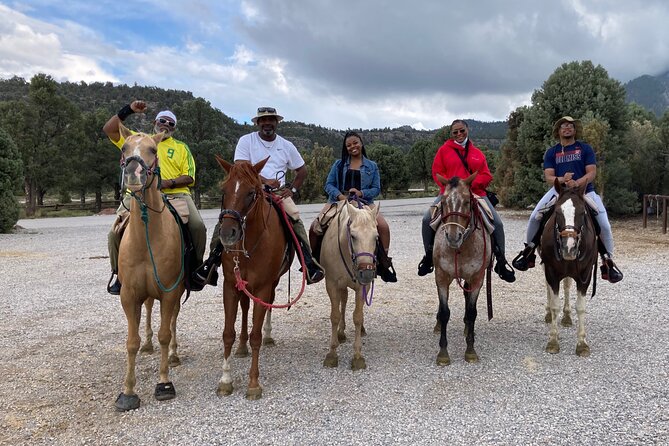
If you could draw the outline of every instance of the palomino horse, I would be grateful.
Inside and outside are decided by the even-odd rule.
[[[217,156],[217,161],[228,174],[222,185],[222,209],[219,219],[220,226],[219,237],[223,245],[222,264],[224,276],[224,305],[225,317],[223,337],[224,345],[223,373],[220,379],[217,391],[217,395],[230,395],[233,390],[231,368],[231,351],[236,338],[235,327],[238,305],[242,307],[242,330],[237,355],[245,354],[247,337],[253,352],[246,398],[259,399],[263,395],[259,380],[259,354],[262,341],[262,327],[269,305],[274,302],[276,288],[282,275],[289,269],[294,253],[290,247],[278,213],[265,194],[259,173],[266,163],[266,159],[254,165],[248,162],[229,163]],[[250,302],[249,297],[242,290],[242,286],[259,300],[254,300],[252,329],[249,337],[246,324]]]
[[[345,340],[345,312],[349,288],[355,291],[355,308],[353,314],[353,320],[355,328],[354,352],[351,362],[351,369],[357,370],[366,368],[365,358],[361,355],[363,327],[363,305],[369,291],[370,295],[369,302],[371,304],[371,294],[376,271],[376,258],[374,254],[378,235],[376,220],[378,205],[372,209],[364,205],[360,210],[347,201],[342,201],[337,204],[338,210],[336,217],[330,223],[323,236],[320,260],[325,271],[326,287],[331,303],[330,317],[332,330],[331,334],[330,349],[324,360],[324,367],[338,367],[337,347]]]
[[[571,278],[575,281],[577,290],[576,310],[578,319],[576,355],[589,356],[590,349],[585,339],[585,296],[592,277],[596,277],[597,251],[595,228],[584,198],[585,185],[578,188],[563,188],[556,178],[554,185],[559,197],[553,213],[545,225],[541,238],[540,253],[544,267],[547,290],[547,310],[546,321],[551,323],[546,351],[550,353],[559,353],[557,318],[559,313],[559,295],[560,283],[564,280],[563,284],[565,297],[562,325],[571,325],[568,292]]]
[[[127,366],[124,392],[120,394],[116,402],[117,409],[123,411],[135,409],[140,406],[140,400],[134,391],[136,381],[135,368],[136,358],[140,345],[139,327],[142,303],[152,304],[153,299],[160,301],[160,325],[158,337],[161,348],[159,379],[154,395],[158,401],[175,398],[175,387],[168,379],[169,357],[176,358],[176,321],[180,306],[180,298],[184,291],[183,277],[184,271],[183,246],[183,236],[174,215],[169,211],[159,188],[160,180],[157,153],[157,145],[163,137],[162,133],[152,137],[142,133],[133,134],[121,124],[120,133],[125,140],[122,150],[123,162],[123,187],[130,191],[132,197],[129,221],[119,248],[119,278],[122,283],[120,298],[128,323],[127,352]]]
[[[437,357],[437,365],[450,365],[450,358],[448,353],[447,326],[450,316],[448,304],[450,283],[455,279],[463,291],[465,300],[464,333],[466,341],[465,361],[470,362],[477,362],[479,358],[474,348],[474,327],[477,314],[477,299],[483,284],[484,275],[491,261],[491,239],[484,227],[478,201],[472,193],[470,187],[477,174],[476,172],[465,180],[455,177],[448,180],[437,174],[438,180],[446,187],[441,199],[442,213],[442,222],[436,233],[433,251],[433,259],[435,267],[435,277],[439,299],[438,322],[440,326],[440,350]]]

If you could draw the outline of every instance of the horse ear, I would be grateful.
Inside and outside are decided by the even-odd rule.
[[[560,194],[562,190],[562,186],[557,176],[556,176],[554,180],[554,187],[558,194]]]
[[[165,133],[164,131],[153,136],[152,138],[156,145],[157,145],[163,140]]]
[[[216,161],[217,161],[220,166],[224,169],[226,173],[229,173],[230,169],[232,166],[233,165],[222,158],[215,154]]]
[[[268,157],[253,165],[253,167],[257,174],[258,173],[259,174],[262,170],[269,159],[269,157]]]
[[[586,194],[585,193],[587,186],[588,183],[581,184],[583,185],[578,186],[577,191],[578,189],[578,194],[582,196]]]
[[[119,132],[122,138],[125,139],[132,135],[132,132],[121,123],[119,123]]]
[[[478,174],[478,171],[476,171],[467,178],[463,181],[469,186],[470,186]]]
[[[436,175],[437,179],[441,184],[445,186],[448,184],[449,180],[444,177],[441,175],[437,173]]]

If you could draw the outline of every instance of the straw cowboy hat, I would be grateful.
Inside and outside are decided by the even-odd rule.
[[[262,117],[272,116],[276,117],[278,122],[282,121],[283,117],[277,114],[276,109],[272,107],[259,107],[257,110],[257,114],[253,119],[252,117],[252,122],[257,125],[257,120]]]
[[[580,139],[583,129],[582,125],[580,120],[575,119],[570,116],[564,116],[557,120],[553,126],[552,134],[555,139],[560,139],[559,134],[560,125],[566,122],[574,123],[575,133],[575,139]]]

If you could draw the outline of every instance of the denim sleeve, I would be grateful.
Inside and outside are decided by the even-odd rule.
[[[337,196],[341,193],[338,183],[338,174],[339,166],[342,160],[336,160],[333,164],[328,175],[324,189],[327,195],[330,202],[337,202]]]

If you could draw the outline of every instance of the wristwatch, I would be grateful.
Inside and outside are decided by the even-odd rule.
[[[299,195],[299,193],[298,189],[293,186],[293,187],[290,188],[291,191],[293,195]]]

